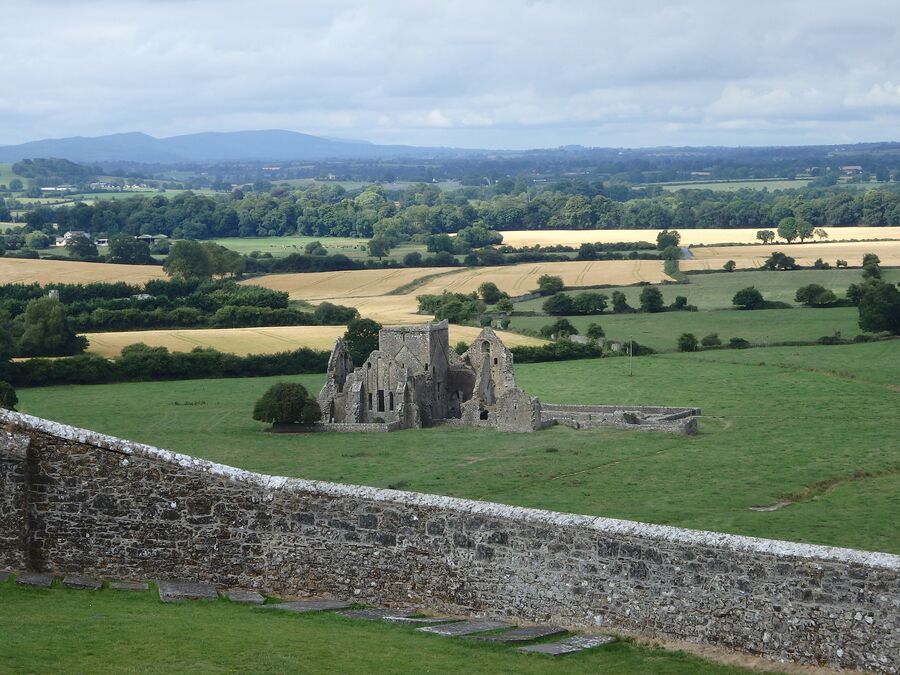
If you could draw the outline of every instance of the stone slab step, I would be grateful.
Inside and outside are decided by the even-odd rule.
[[[389,620],[395,618],[402,618],[404,619],[413,617],[416,612],[412,610],[401,610],[382,608],[368,608],[366,609],[343,611],[339,612],[340,615],[353,619],[374,621]]]
[[[129,592],[146,591],[150,590],[148,582],[123,581],[110,581],[109,585],[109,589],[119,591],[131,591]]]
[[[387,616],[382,619],[386,622],[406,625],[423,626],[427,626],[443,624],[447,624],[460,621],[459,619],[448,617],[415,617]]]
[[[616,638],[609,636],[593,636],[577,635],[557,642],[543,643],[535,645],[531,645],[518,648],[517,651],[524,653],[536,653],[548,655],[557,656],[578,652],[608,644],[616,641]]]
[[[543,638],[565,634],[567,630],[558,626],[547,625],[543,626],[538,626],[522,627],[501,633],[483,636],[480,635],[470,636],[466,639],[505,643],[527,642]]]
[[[261,606],[260,609],[275,609],[301,613],[328,611],[351,608],[352,603],[338,600],[307,600],[303,601],[294,601]]]
[[[428,626],[417,628],[418,631],[436,634],[446,637],[462,636],[504,628],[512,628],[513,624],[498,621],[484,620],[473,620],[471,621],[463,621],[447,624],[435,626]]]
[[[160,600],[164,602],[175,602],[187,600],[214,600],[218,598],[218,594],[215,585],[206,583],[184,582],[158,581],[159,593]]]
[[[224,595],[233,602],[248,604],[262,605],[265,601],[265,597],[257,591],[240,589],[232,589],[225,592]]]
[[[73,589],[88,590],[99,590],[102,586],[102,581],[98,578],[80,575],[68,575],[64,577],[62,584],[64,587]]]
[[[0,583],[7,581],[12,574],[12,572],[8,571],[0,571]]]
[[[51,586],[55,576],[51,574],[24,572],[17,575],[16,580],[16,584],[26,586],[48,588]]]

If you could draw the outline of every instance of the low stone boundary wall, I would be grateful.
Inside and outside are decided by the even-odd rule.
[[[576,630],[593,628],[715,645],[777,659],[894,673],[900,668],[900,556],[697,531],[611,519],[565,514],[454,498],[261,475],[3,410],[0,414],[0,567],[128,578],[179,578],[289,593],[327,594],[397,607],[416,605],[434,611],[559,624]]]
[[[272,431],[276,433],[301,433],[324,432],[369,433],[383,433],[396,431],[400,429],[399,421],[385,423],[324,423],[320,422],[309,424],[273,424]]]
[[[697,417],[701,411],[695,408],[658,407],[644,406],[598,406],[582,405],[542,404],[541,417],[543,425],[548,426],[558,424],[578,429],[589,429],[612,426],[618,428],[633,430],[669,432],[691,435],[698,433]]]

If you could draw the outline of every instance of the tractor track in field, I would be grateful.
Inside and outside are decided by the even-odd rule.
[[[820,496],[827,494],[843,484],[895,475],[900,475],[900,465],[894,465],[881,470],[873,471],[856,471],[850,474],[830,478],[817,481],[803,488],[783,495],[774,503],[767,505],[758,505],[750,506],[748,510],[760,512],[768,512],[775,511],[790,505],[808,502]]]

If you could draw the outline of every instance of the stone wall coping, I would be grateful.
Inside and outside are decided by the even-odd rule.
[[[460,513],[514,520],[541,526],[578,527],[604,534],[654,539],[689,546],[704,546],[814,561],[854,564],[900,572],[900,555],[760,538],[593,516],[579,515],[444,496],[260,474],[79,428],[17,412],[0,409],[0,423],[126,455],[132,455],[255,485],[274,491],[310,492],[337,497],[345,497],[429,508],[449,509]]]

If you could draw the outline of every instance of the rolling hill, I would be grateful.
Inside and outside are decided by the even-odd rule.
[[[231,132],[208,132],[160,138],[137,132],[114,134],[95,137],[74,137],[33,141],[17,145],[0,146],[0,162],[13,162],[28,158],[45,157],[62,158],[78,162],[124,162],[157,163],[241,161],[264,161],[330,159],[360,159],[407,156],[440,156],[469,154],[473,151],[398,145],[378,145],[369,142],[327,138],[285,130],[258,130]]]

